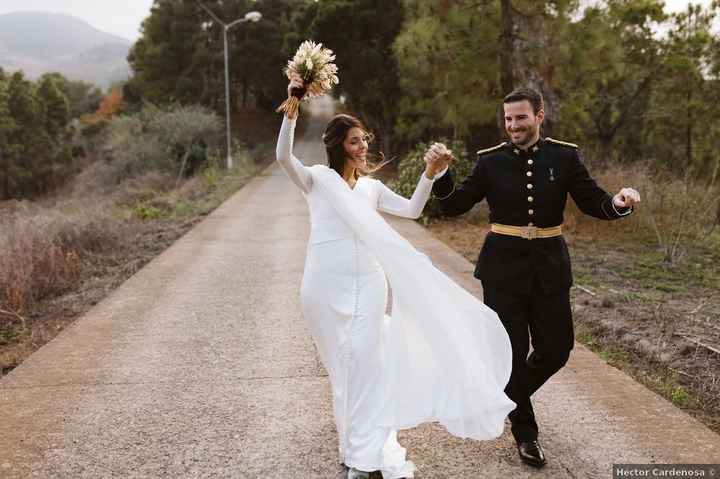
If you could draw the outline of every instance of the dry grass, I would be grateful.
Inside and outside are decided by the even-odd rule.
[[[91,165],[61,191],[41,202],[17,201],[7,202],[0,207],[0,304],[3,311],[1,318],[24,318],[40,301],[66,292],[82,280],[84,273],[96,263],[97,258],[117,250],[123,242],[137,234],[141,225],[128,214],[122,214],[122,208],[131,208],[138,203],[158,197],[172,187],[173,177],[155,172],[149,172],[140,177],[130,179],[119,185],[112,185],[103,161]]]
[[[237,166],[231,173],[212,167],[176,186],[173,176],[152,171],[115,185],[102,160],[90,165],[71,183],[52,197],[39,202],[8,202],[0,204],[0,375],[5,374],[114,289],[167,247],[247,182],[270,159],[271,147],[264,145],[249,152],[237,153]]]
[[[46,305],[53,300],[83,288],[87,279],[103,268],[106,258],[114,252],[126,238],[134,236],[140,226],[137,222],[112,218],[102,206],[86,206],[71,212],[24,203],[13,203],[0,208],[0,374],[8,371],[33,351],[54,337],[64,325],[62,311],[47,311]]]
[[[121,238],[126,237],[133,229],[126,222],[114,219],[103,209],[87,207],[81,212],[69,213],[52,209],[39,208],[20,203],[7,208],[0,217],[0,303],[5,311],[4,317],[18,317],[26,315],[35,303],[51,296],[60,294],[79,281],[86,266],[96,256],[116,247]]]
[[[633,187],[641,193],[642,201],[636,213],[620,221],[613,222],[611,227],[581,213],[572,202],[566,212],[565,225],[567,231],[583,239],[587,238],[607,244],[625,244],[655,247],[669,264],[683,259],[688,253],[698,248],[707,249],[716,249],[720,247],[717,234],[720,226],[720,186],[714,177],[702,181],[689,178],[677,178],[666,172],[650,171],[647,165],[637,164],[632,166],[614,165],[601,172],[595,172],[594,176],[598,183],[609,192],[615,193],[623,187]]]

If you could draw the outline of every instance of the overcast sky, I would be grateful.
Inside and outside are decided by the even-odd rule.
[[[124,0],[120,1],[114,0],[0,0],[0,14],[18,11],[40,11],[69,14],[84,20],[97,29],[120,36],[133,41],[138,38],[140,25],[144,18],[149,15],[153,0]]]
[[[69,14],[81,18],[100,30],[118,35],[131,40],[136,40],[139,35],[139,28],[142,21],[149,13],[153,0],[125,0],[121,1],[113,0],[0,0],[0,14],[18,11],[24,11],[35,10]],[[684,0],[666,0],[667,11],[673,11],[684,10],[690,1]],[[691,3],[698,3],[709,4],[711,0],[695,0]]]

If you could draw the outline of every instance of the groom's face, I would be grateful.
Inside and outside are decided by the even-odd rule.
[[[544,113],[541,109],[536,115],[531,104],[528,100],[517,101],[519,102],[504,103],[504,112],[506,132],[512,143],[520,147],[528,147],[535,143],[539,137],[539,129],[544,117]]]

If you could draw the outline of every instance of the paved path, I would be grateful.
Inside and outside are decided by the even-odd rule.
[[[307,208],[302,197],[274,164],[96,307],[0,381],[0,478],[336,478],[336,434],[332,420],[327,376],[317,359],[307,326],[299,312],[298,295],[309,228]],[[578,345],[567,367],[536,395],[537,413],[550,465],[538,472],[519,464],[508,431],[500,440],[482,443],[455,439],[433,425],[400,434],[419,468],[417,478],[608,478],[613,463],[720,463],[720,437]],[[471,265],[410,220],[393,221],[397,228],[441,268],[474,293],[480,295],[479,283],[471,278]],[[299,142],[295,149],[300,158],[320,158],[319,143]],[[307,131],[311,138],[320,138],[316,124]]]

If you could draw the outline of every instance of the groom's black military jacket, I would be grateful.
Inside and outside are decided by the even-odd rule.
[[[576,145],[547,138],[541,140],[525,152],[508,143],[478,152],[478,159],[470,175],[455,188],[450,170],[433,184],[433,193],[442,214],[452,216],[463,214],[486,197],[489,205],[491,223],[519,226],[554,227],[562,224],[568,192],[583,213],[605,220],[616,219],[628,213],[629,209],[616,209],[612,202],[612,196],[598,186],[590,176],[578,153]],[[572,286],[572,274],[567,246],[562,236],[529,240],[490,232],[487,236],[475,268],[475,277],[481,280],[485,287],[494,287],[509,291],[529,292],[535,280],[546,293],[559,292]]]

